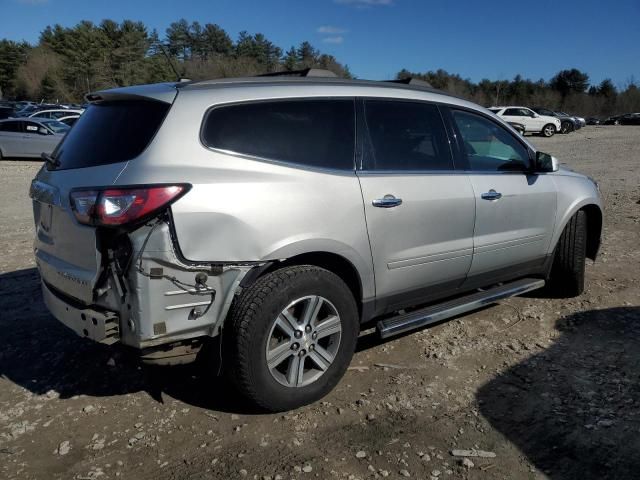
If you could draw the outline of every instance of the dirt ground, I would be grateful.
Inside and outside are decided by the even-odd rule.
[[[0,163],[0,465],[0,478],[7,479],[302,479],[435,478],[439,479],[640,478],[640,127],[587,127],[573,134],[548,138],[530,137],[537,146],[599,181],[606,205],[604,242],[598,262],[587,264],[588,291],[576,299],[515,298],[455,320],[386,343],[364,335],[346,377],[322,402],[285,414],[263,414],[249,410],[222,382],[191,367],[143,369],[128,355],[79,338],[58,323],[44,310],[31,251],[32,224],[28,185],[41,163],[10,161]],[[452,449],[476,449],[495,453],[495,457],[463,460],[450,454]]]

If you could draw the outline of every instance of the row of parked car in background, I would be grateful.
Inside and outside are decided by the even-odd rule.
[[[630,113],[613,116],[603,119],[592,117],[585,118],[560,111],[555,111],[541,107],[504,106],[500,107],[490,107],[489,110],[501,117],[520,133],[524,135],[526,133],[540,134],[546,137],[550,137],[557,133],[567,134],[577,130],[587,125],[640,125],[640,113]]]
[[[585,119],[581,117],[572,115],[559,111],[555,111],[541,107],[505,106],[500,107],[492,107],[488,110],[501,117],[522,134],[529,133],[540,134],[546,137],[550,137],[557,133],[569,133],[579,129],[587,124]]]
[[[15,118],[42,118],[58,120],[71,127],[84,111],[85,106],[74,104],[56,104],[38,103],[27,101],[20,101],[16,102],[0,102],[0,119]]]
[[[73,104],[50,104],[22,101],[18,102],[0,102],[0,158],[39,158],[43,154],[50,155],[67,132],[75,123],[85,110],[84,106]]]

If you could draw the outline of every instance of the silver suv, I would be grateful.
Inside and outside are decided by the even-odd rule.
[[[36,176],[31,187],[36,228],[35,251],[45,303],[56,318],[82,336],[108,345],[117,342],[139,350],[145,362],[176,363],[192,360],[204,344],[220,348],[222,368],[241,393],[261,407],[273,411],[290,409],[319,399],[337,384],[351,360],[362,324],[374,324],[383,338],[415,329],[545,285],[556,294],[571,296],[583,292],[585,257],[595,259],[600,244],[602,211],[597,185],[587,177],[558,167],[556,159],[537,150],[499,118],[477,105],[419,85],[316,77],[258,77],[120,88],[88,95],[90,106]]]

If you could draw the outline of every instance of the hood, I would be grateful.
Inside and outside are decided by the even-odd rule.
[[[559,124],[560,123],[560,119],[557,117],[550,116],[544,115],[539,115],[538,114],[539,118],[544,119],[544,120],[555,124]]]
[[[586,179],[591,178],[583,174],[577,172],[573,170],[566,165],[565,164],[561,164],[558,171],[554,173],[557,175],[566,176],[568,176],[582,178]]]

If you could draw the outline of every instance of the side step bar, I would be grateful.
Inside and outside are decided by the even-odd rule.
[[[502,299],[523,294],[542,287],[546,284],[543,279],[525,278],[504,284],[486,290],[480,291],[443,303],[430,306],[408,313],[382,320],[377,323],[377,329],[381,338],[384,339],[413,330],[418,329],[467,312],[478,309],[486,305]]]

